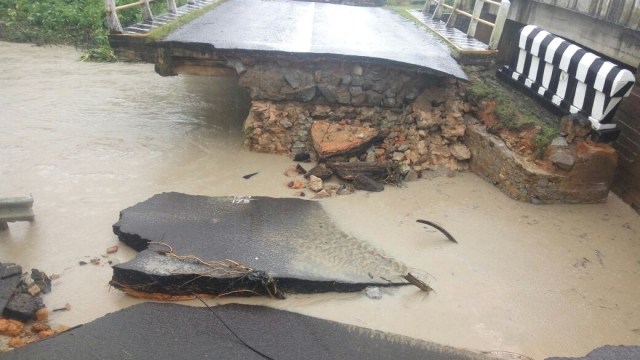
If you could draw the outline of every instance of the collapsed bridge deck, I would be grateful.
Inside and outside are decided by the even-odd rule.
[[[466,79],[466,75],[449,53],[448,49],[431,34],[391,11],[381,8],[359,7],[309,2],[246,0],[235,0],[224,3],[173,33],[157,46],[163,50],[161,62],[172,56],[171,49],[181,47],[211,49],[222,51],[255,51],[259,52],[322,55],[334,55],[390,61],[406,65],[412,65],[430,73]]]

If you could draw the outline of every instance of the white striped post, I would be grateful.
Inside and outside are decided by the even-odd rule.
[[[567,113],[581,113],[591,121],[592,128],[600,133],[615,130],[616,126],[613,122],[614,113],[621,100],[629,95],[636,79],[632,73],[582,48],[533,25],[527,25],[520,32],[517,55],[512,58],[509,64],[505,66],[498,72],[530,89],[544,99]]]

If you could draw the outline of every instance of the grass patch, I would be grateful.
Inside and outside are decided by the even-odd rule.
[[[536,154],[537,158],[541,158],[543,156],[546,149],[556,137],[559,136],[559,130],[555,127],[549,125],[545,123],[542,123],[540,131],[536,136],[534,140],[536,145]]]
[[[392,2],[388,2],[384,7],[400,15],[406,19],[411,21],[416,24],[422,27],[426,27],[419,21],[408,12],[411,10],[420,10],[424,7],[420,4],[409,4],[405,5],[399,4],[393,4]]]
[[[479,74],[471,75],[471,81],[467,87],[468,95],[473,98],[473,102],[478,103],[488,100],[492,100],[496,102],[495,113],[498,123],[493,126],[493,130],[507,129],[514,132],[518,132],[526,129],[535,128],[537,131],[533,140],[535,145],[534,152],[539,159],[543,154],[546,148],[559,133],[557,126],[553,125],[555,116],[543,114],[547,113],[532,99],[510,87],[498,82],[493,73],[489,74]]]
[[[457,50],[449,43],[445,40],[438,34],[425,25],[408,12],[411,10],[422,10],[424,5],[425,4],[414,3],[400,4],[407,2],[403,0],[396,1],[398,2],[391,1],[387,3],[384,7],[398,14],[404,18],[410,21],[420,28],[432,34],[434,39],[440,43],[448,48],[451,53],[455,53]]]
[[[103,0],[50,0],[44,1],[22,0],[0,0],[0,39],[13,42],[25,42],[40,45],[56,44],[61,45],[70,45],[85,51],[81,59],[93,61],[115,61],[116,58],[108,43],[108,31],[105,24],[106,17]],[[138,22],[142,20],[139,6],[117,12],[122,26],[127,26]],[[167,12],[167,5],[165,1],[158,0],[151,3],[152,14],[159,14]],[[133,2],[135,0],[117,0],[116,4],[121,5]],[[177,0],[177,7],[186,4],[187,0]]]

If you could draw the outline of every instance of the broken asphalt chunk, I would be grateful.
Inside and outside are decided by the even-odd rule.
[[[31,276],[31,278],[35,284],[39,288],[42,293],[46,294],[51,292],[51,281],[49,277],[43,272],[37,269],[32,269]]]
[[[401,277],[408,272],[405,265],[388,257],[369,244],[346,234],[335,225],[319,204],[301,199],[287,198],[252,197],[250,202],[234,203],[233,197],[214,197],[196,196],[177,193],[163,193],[122,211],[119,220],[113,227],[120,240],[140,252],[133,260],[113,266],[113,275],[111,285],[132,295],[144,297],[148,294],[161,294],[178,297],[199,294],[214,295],[263,295],[279,298],[285,293],[303,293],[360,291],[369,286],[396,286],[409,284]]]
[[[3,314],[5,317],[22,321],[27,321],[35,319],[35,315],[38,310],[44,308],[44,304],[42,300],[39,296],[35,297],[27,293],[16,293],[7,303],[4,309]]]
[[[202,358],[204,354],[231,360],[274,359],[282,360],[295,359],[407,359],[458,360],[487,359],[483,355],[401,336],[320,319],[285,311],[259,306],[231,304],[209,308],[160,303],[143,303],[105,316],[94,321],[51,338],[2,354],[2,360],[21,360],[46,358],[83,359],[120,359],[127,358],[165,360]]]
[[[4,274],[13,274],[16,268],[20,269],[18,273],[10,276],[8,275],[5,278],[4,276],[0,278],[0,314],[2,313],[7,303],[12,296],[16,290],[21,280],[21,267],[17,265],[9,263],[0,264],[0,273]],[[7,268],[12,268],[8,271],[7,273]]]
[[[14,276],[22,274],[22,267],[19,265],[12,263],[0,263],[0,279],[6,279],[11,277]]]

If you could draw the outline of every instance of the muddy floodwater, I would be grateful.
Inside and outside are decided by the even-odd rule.
[[[122,243],[118,252],[105,258],[106,248],[119,243],[111,228],[121,210],[160,192],[173,191],[203,195],[258,195],[280,197],[295,196],[282,172],[292,163],[287,157],[252,153],[242,148],[242,125],[248,101],[233,79],[200,77],[160,77],[149,64],[99,64],[79,62],[80,53],[67,47],[38,47],[0,42],[0,197],[33,195],[36,222],[9,223],[9,230],[0,231],[0,261],[20,263],[26,270],[34,267],[61,277],[53,282],[53,291],[44,298],[49,310],[71,304],[71,310],[51,313],[52,323],[74,326],[139,302],[108,286],[112,271],[107,261],[127,261],[135,254]],[[406,264],[437,291],[428,295],[412,287],[384,291],[382,299],[372,300],[361,294],[290,295],[287,300],[253,299],[211,299],[210,304],[234,302],[253,303],[478,351],[516,352],[537,359],[553,356],[581,356],[603,344],[640,344],[640,217],[613,194],[605,204],[539,206],[516,202],[470,172],[453,177],[438,177],[410,183],[404,188],[388,187],[383,193],[359,193],[322,200],[323,206],[338,226]],[[441,234],[415,222],[417,218],[438,222],[457,238],[459,245],[448,241]],[[94,258],[100,259],[100,265],[79,265]],[[256,176],[246,180],[241,176],[256,172]],[[199,306],[197,300],[184,303]]]

